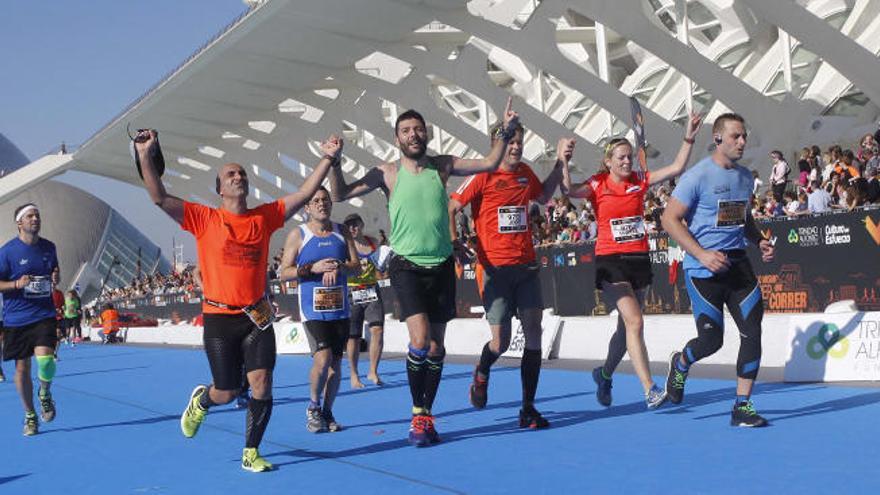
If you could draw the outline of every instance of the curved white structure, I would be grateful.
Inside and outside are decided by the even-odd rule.
[[[395,116],[405,108],[418,108],[431,123],[431,152],[475,155],[488,148],[487,129],[511,93],[527,129],[525,157],[546,168],[558,136],[573,133],[581,138],[575,161],[582,175],[594,171],[601,144],[610,136],[629,132],[629,95],[636,95],[645,107],[647,133],[657,165],[671,160],[679,145],[687,107],[707,113],[707,121],[730,109],[745,115],[752,135],[744,164],[765,172],[767,150],[780,148],[788,154],[807,144],[854,143],[863,132],[873,131],[880,99],[880,0],[514,0],[321,0],[271,0],[253,3],[249,11],[96,134],[72,155],[18,171],[0,182],[0,197],[70,167],[139,184],[127,150],[126,125],[158,128],[168,164],[166,182],[174,193],[188,199],[214,203],[213,178],[219,164],[236,160],[250,170],[253,198],[264,202],[296,189],[317,159],[316,142],[331,132],[343,132],[347,139],[343,169],[352,179],[380,161],[396,158],[392,127]],[[337,217],[359,210],[370,226],[387,227],[384,199],[375,193],[336,208]],[[710,139],[708,129],[698,137],[703,150]]]

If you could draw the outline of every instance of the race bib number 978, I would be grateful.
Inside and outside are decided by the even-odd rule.
[[[505,234],[525,232],[528,230],[528,222],[526,208],[525,206],[504,206],[498,208],[498,233]]]

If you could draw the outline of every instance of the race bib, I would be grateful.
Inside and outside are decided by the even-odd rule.
[[[615,242],[622,243],[638,241],[644,238],[645,234],[644,218],[641,216],[626,217],[611,219],[610,224],[612,236]]]
[[[23,289],[24,297],[28,299],[35,298],[44,298],[51,295],[52,288],[51,281],[48,276],[32,276],[30,281]]]
[[[270,326],[274,321],[274,307],[269,301],[268,297],[263,296],[258,302],[246,307],[242,308],[244,312],[249,318],[260,330],[264,330]]]
[[[375,285],[362,288],[352,288],[351,293],[352,303],[360,305],[378,301],[378,293],[376,284]]]
[[[498,233],[505,234],[525,232],[528,230],[528,220],[526,206],[504,206],[498,208]]]
[[[319,287],[317,286],[313,288],[313,310],[317,312],[325,312],[338,311],[344,309],[344,287],[340,286],[328,287]]]
[[[718,200],[718,211],[716,219],[716,227],[740,227],[745,225],[748,205],[748,200]]]

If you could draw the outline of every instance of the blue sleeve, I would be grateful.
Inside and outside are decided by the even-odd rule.
[[[672,197],[676,198],[680,202],[685,206],[689,212],[697,205],[698,201],[700,182],[700,174],[697,173],[697,169],[691,169],[682,176],[672,193]]]
[[[7,262],[7,256],[6,249],[0,248],[0,280],[9,281],[10,275],[9,265]]]

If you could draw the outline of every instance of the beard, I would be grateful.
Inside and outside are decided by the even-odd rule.
[[[419,144],[419,150],[414,152],[410,150],[410,145],[401,146],[400,149],[403,155],[412,160],[419,160],[426,155],[427,148],[426,143],[420,141],[416,144]]]

